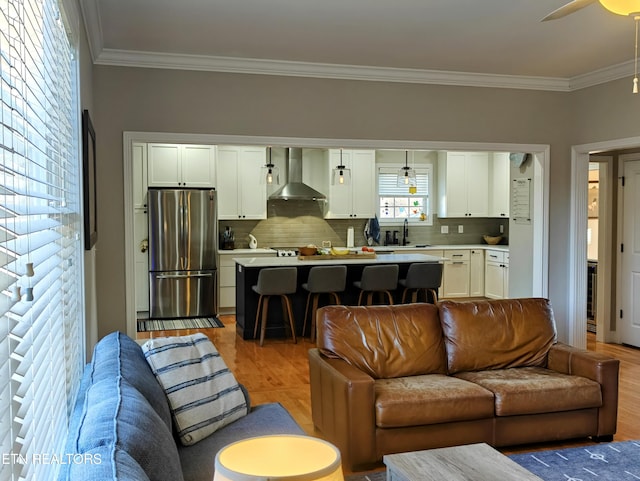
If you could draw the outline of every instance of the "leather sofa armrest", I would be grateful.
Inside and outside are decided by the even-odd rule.
[[[557,343],[551,347],[548,356],[547,367],[552,370],[566,374],[582,376],[597,382],[601,385],[603,406],[599,409],[598,432],[598,437],[605,437],[612,436],[616,431],[618,402],[618,390],[619,360],[604,354],[577,348],[561,343]]]
[[[375,394],[373,378],[341,359],[329,358],[321,354],[317,347],[309,350],[310,381],[313,424],[326,438],[341,450],[343,464],[353,470],[358,467],[369,465],[376,461],[375,435],[375,415],[374,404]]]

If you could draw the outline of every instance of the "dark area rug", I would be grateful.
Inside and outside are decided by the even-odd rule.
[[[508,457],[545,481],[640,481],[640,441],[622,441],[620,442],[604,443],[573,448],[548,450],[510,455]],[[376,471],[346,476],[344,481],[386,481],[386,471]]]
[[[215,317],[205,317],[203,318],[192,318],[170,319],[141,319],[137,321],[137,332],[189,329],[220,328],[225,326],[220,320]]]
[[[508,456],[514,461],[546,481],[563,480],[582,480],[613,481],[640,480],[640,441],[625,441],[621,442],[605,443],[581,447],[558,450],[549,450]]]

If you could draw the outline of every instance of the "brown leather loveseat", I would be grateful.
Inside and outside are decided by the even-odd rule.
[[[616,430],[619,361],[608,356],[557,343],[555,320],[548,300],[533,298],[466,302],[442,301],[436,306],[429,304],[360,307],[327,306],[317,312],[317,347],[309,351],[312,412],[314,425],[325,438],[340,448],[345,465],[354,471],[379,462],[385,454],[480,442],[501,446],[584,437],[611,439]]]

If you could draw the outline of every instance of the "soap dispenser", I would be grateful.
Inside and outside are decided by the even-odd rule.
[[[249,248],[252,249],[256,249],[257,247],[257,241],[256,237],[251,234],[248,235],[249,239]]]

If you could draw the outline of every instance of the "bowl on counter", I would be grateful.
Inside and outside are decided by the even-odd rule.
[[[299,255],[304,256],[311,256],[316,255],[318,250],[317,247],[312,247],[304,246],[306,247],[301,247],[298,249]]]
[[[502,240],[504,236],[497,236],[483,235],[483,238],[486,243],[490,245],[495,245],[499,244]]]

